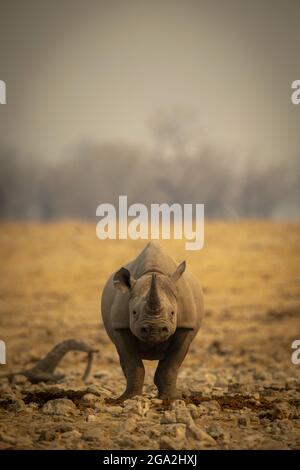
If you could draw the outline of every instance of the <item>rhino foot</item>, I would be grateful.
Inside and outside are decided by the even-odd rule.
[[[174,392],[176,393],[171,393],[163,392],[158,394],[158,398],[164,401],[165,402],[169,403],[178,399],[182,399],[182,393],[178,391]]]
[[[124,392],[123,394],[116,398],[106,398],[105,401],[108,404],[114,405],[123,403],[126,400],[132,398],[138,395],[141,395],[141,393],[135,392],[127,393],[129,392]]]

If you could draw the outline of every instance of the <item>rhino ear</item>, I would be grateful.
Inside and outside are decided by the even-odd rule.
[[[113,282],[115,287],[119,289],[121,292],[125,293],[131,290],[134,285],[136,281],[135,280],[131,275],[128,269],[127,269],[123,267],[118,271],[116,272],[113,278]]]
[[[171,279],[175,282],[179,279],[185,270],[186,268],[186,262],[184,261],[180,263],[174,272],[171,276]]]

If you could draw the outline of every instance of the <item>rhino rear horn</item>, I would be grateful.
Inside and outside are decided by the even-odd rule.
[[[159,310],[160,310],[161,306],[160,301],[158,294],[157,283],[156,275],[152,274],[151,284],[148,297],[148,301],[147,304],[150,311],[155,312]]]

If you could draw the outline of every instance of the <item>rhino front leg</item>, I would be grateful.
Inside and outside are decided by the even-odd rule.
[[[122,369],[126,379],[126,388],[123,394],[115,400],[122,401],[134,396],[142,394],[145,372],[144,366],[139,354],[136,339],[129,330],[118,330],[115,334],[115,343],[119,356]]]
[[[172,400],[173,399],[180,398],[180,394],[178,393],[176,383],[179,369],[188,351],[190,345],[195,335],[195,331],[192,330],[178,329],[174,335],[171,343],[167,351],[164,359],[160,360],[154,376],[154,382],[158,389],[159,394],[159,398]]]

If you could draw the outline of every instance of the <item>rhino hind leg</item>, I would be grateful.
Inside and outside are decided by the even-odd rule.
[[[173,339],[164,359],[160,360],[154,376],[154,382],[158,389],[158,397],[165,400],[173,400],[181,397],[180,393],[177,389],[177,378],[180,367],[187,353],[192,340],[195,335],[195,331],[183,329],[178,329],[174,335]]]
[[[120,402],[137,395],[142,395],[145,373],[144,366],[139,354],[135,338],[129,330],[121,330],[116,333],[114,340],[119,356],[121,365],[126,381],[126,388],[123,394],[114,401]]]

